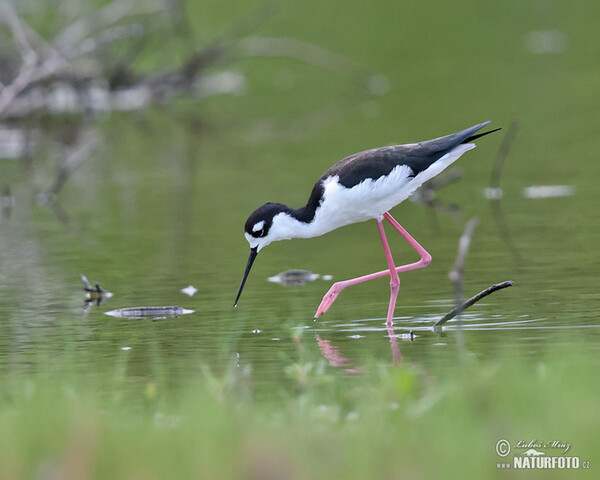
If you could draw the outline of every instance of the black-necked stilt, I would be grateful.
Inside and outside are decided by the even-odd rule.
[[[236,306],[255,258],[260,250],[274,241],[295,238],[308,238],[319,236],[345,225],[376,219],[388,266],[387,270],[336,283],[327,292],[317,310],[315,318],[326,312],[342,290],[348,286],[384,276],[390,275],[391,294],[386,324],[391,325],[399,286],[398,273],[424,267],[431,262],[431,255],[389,214],[389,210],[404,200],[426,181],[437,175],[475,145],[471,141],[500,129],[475,134],[479,130],[491,122],[487,121],[450,135],[427,141],[411,144],[382,147],[360,152],[342,159],[325,172],[315,184],[306,206],[296,209],[277,203],[266,203],[251,214],[245,224],[245,235],[251,247],[249,259],[234,304]],[[408,242],[422,258],[418,262],[396,267],[392,257],[382,223],[385,218]]]

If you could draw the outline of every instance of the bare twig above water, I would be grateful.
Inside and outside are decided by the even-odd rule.
[[[449,277],[454,285],[454,295],[457,308],[461,305],[463,290],[463,272],[467,254],[469,249],[474,230],[478,222],[477,218],[473,218],[466,224],[462,235],[459,240],[459,246],[457,255],[453,269],[449,273]],[[458,313],[460,315],[460,309]]]
[[[434,328],[439,328],[447,322],[452,319],[477,302],[487,296],[499,290],[512,286],[515,283],[512,281],[506,281],[492,285],[470,298],[460,305],[450,311],[434,324]]]
[[[466,224],[462,235],[459,240],[458,252],[453,269],[449,273],[449,277],[454,286],[454,295],[456,308],[459,321],[458,325],[457,344],[458,350],[462,352],[464,349],[464,340],[461,327],[460,316],[462,312],[463,281],[463,271],[472,236],[478,221],[475,217]]]

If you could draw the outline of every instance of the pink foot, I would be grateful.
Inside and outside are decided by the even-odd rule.
[[[335,282],[323,298],[318,308],[314,318],[316,319],[328,310],[341,292],[347,285],[343,282]]]

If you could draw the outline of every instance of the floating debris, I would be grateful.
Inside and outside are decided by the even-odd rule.
[[[191,297],[196,293],[197,293],[198,289],[191,285],[189,285],[189,286],[182,289],[180,291],[185,294]]]
[[[99,306],[103,298],[111,298],[114,294],[100,287],[97,282],[93,287],[87,278],[84,274],[80,274],[80,277],[84,285],[84,290],[86,293],[85,299],[85,303],[88,304],[95,301]]]
[[[502,199],[503,195],[503,191],[501,188],[497,187],[488,187],[483,190],[483,197],[489,200],[498,200]]]
[[[394,334],[393,337],[402,340],[414,342],[417,336],[412,330],[407,333],[398,334]]]
[[[140,307],[136,307],[124,308],[107,312],[104,314],[111,316],[121,318],[148,318],[155,319],[176,318],[181,315],[194,313],[194,310],[183,309],[183,308],[176,306],[144,306]]]
[[[334,277],[330,275],[322,275],[305,270],[288,270],[267,278],[269,282],[276,283],[287,286],[300,286],[316,280],[320,278],[324,280],[330,280]]]
[[[125,346],[120,348],[122,349],[120,350],[127,351],[131,350],[131,347],[129,346]]]
[[[541,185],[537,186],[530,186],[523,189],[523,197],[532,199],[549,198],[571,196],[575,194],[575,187],[572,185]]]

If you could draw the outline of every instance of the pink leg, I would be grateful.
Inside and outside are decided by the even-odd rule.
[[[314,317],[317,318],[328,310],[342,290],[349,286],[382,277],[390,274],[390,269],[386,269],[372,274],[334,283],[321,302]],[[425,267],[431,263],[431,255],[402,227],[390,214],[386,212],[383,217],[402,235],[421,257],[419,261],[398,267],[394,267],[395,272],[399,273]]]
[[[391,292],[386,324],[390,327],[393,323],[393,318],[400,282],[398,274],[391,253],[383,225],[381,220],[377,219],[377,223],[385,254],[390,276],[390,290]]]

